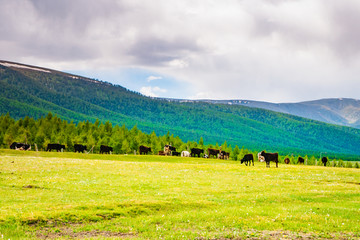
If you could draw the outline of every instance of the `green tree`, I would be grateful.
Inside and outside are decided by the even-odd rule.
[[[121,151],[126,154],[131,153],[132,149],[131,151],[130,145],[127,139],[124,139],[122,143]]]
[[[236,145],[232,153],[232,156],[234,160],[238,160],[238,155],[240,154],[240,150],[238,146]]]

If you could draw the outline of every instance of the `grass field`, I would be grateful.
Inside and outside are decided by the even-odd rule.
[[[0,150],[0,239],[180,239],[292,239],[296,238],[313,239],[325,238],[360,239],[360,170],[352,168],[333,168],[329,167],[286,165],[280,164],[278,169],[273,163],[270,168],[266,168],[264,163],[255,163],[255,166],[247,167],[235,161],[156,156],[110,155],[63,153],[25,152],[6,150]]]

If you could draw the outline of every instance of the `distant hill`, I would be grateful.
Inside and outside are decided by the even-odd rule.
[[[135,125],[144,132],[162,134],[170,133],[178,136],[185,141],[189,140],[196,141],[203,137],[205,143],[221,143],[225,141],[233,146],[237,145],[256,150],[278,151],[282,153],[320,154],[321,152],[359,155],[360,143],[360,129],[332,125],[296,116],[272,111],[233,104],[212,104],[204,102],[182,102],[150,98],[116,85],[50,69],[4,61],[0,61],[0,114],[9,112],[12,117],[17,118],[28,116],[38,118],[45,116],[49,111],[63,119],[77,122],[87,120],[94,122],[98,119],[104,122],[109,121],[113,124],[124,124],[130,128]]]
[[[358,128],[360,128],[360,100],[345,98],[334,98],[330,99],[325,99],[295,103],[275,103],[246,100],[199,100],[199,101],[218,104],[224,104],[239,105],[270,110],[273,111],[285,113],[302,117],[333,124],[348,126]]]

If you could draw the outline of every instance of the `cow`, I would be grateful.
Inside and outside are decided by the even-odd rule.
[[[205,152],[204,151],[203,149],[195,148],[191,148],[191,157],[195,157],[197,155],[199,158],[200,156],[200,154]]]
[[[10,149],[19,150],[31,150],[31,145],[29,144],[14,142],[10,145]]]
[[[325,167],[328,161],[327,157],[322,157],[322,159],[321,160],[324,165]]]
[[[242,160],[241,158],[241,164],[244,163],[245,163],[245,164],[247,167],[249,163],[249,166],[251,166],[251,162],[252,162],[254,167],[254,159],[253,154],[246,154],[243,158]]]
[[[141,155],[142,154],[147,155],[149,151],[150,152],[151,152],[151,148],[149,147],[148,147],[141,145],[139,148],[139,154]]]
[[[165,145],[164,148],[164,152],[166,147],[167,148],[170,150],[168,151],[176,151],[176,147],[174,147],[170,145]]]
[[[300,157],[298,157],[298,162],[296,163],[300,164],[304,164],[305,161],[304,158]]]
[[[164,151],[160,151],[159,150],[158,155],[165,156],[168,154]]]
[[[285,164],[289,164],[290,163],[290,159],[289,158],[285,158],[284,161]]]
[[[266,167],[270,167],[270,161],[272,161],[276,163],[276,167],[278,167],[278,153],[266,153],[265,151],[261,151],[260,155],[264,157],[266,163]]]
[[[190,152],[186,151],[182,151],[181,153],[181,157],[190,157]]]
[[[164,152],[166,156],[170,156],[172,151],[176,151],[176,148],[170,145],[165,145],[164,148]]]
[[[57,144],[48,144],[46,151],[50,151],[49,152],[53,150],[57,150],[55,151],[59,152],[65,149],[65,145]]]
[[[219,157],[220,159],[224,159],[228,160],[229,158],[230,153],[229,152],[221,151],[220,152]]]
[[[208,155],[210,159],[212,155],[216,157],[217,157],[220,152],[220,150],[209,148],[208,149]]]
[[[261,153],[260,151],[257,155],[258,157],[258,161],[263,162],[265,162],[265,158],[262,156],[261,157]]]
[[[85,153],[83,152],[87,150],[87,146],[79,144],[74,144],[74,150],[75,152],[79,152],[80,154],[80,152]]]
[[[104,154],[111,154],[109,153],[113,152],[113,148],[109,146],[103,145],[101,145],[100,148],[100,154],[106,153]]]
[[[180,156],[180,152],[172,151],[172,156]]]

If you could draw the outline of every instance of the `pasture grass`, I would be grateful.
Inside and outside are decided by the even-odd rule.
[[[41,239],[48,238],[65,239],[72,238],[99,239],[208,239],[241,238],[292,238],[308,236],[316,238],[360,238],[360,170],[352,168],[336,168],[316,166],[304,166],[279,164],[279,169],[272,163],[270,168],[266,168],[264,163],[256,162],[254,167],[248,167],[234,161],[211,159],[154,156],[110,155],[67,153],[25,152],[10,150],[0,150],[0,239]]]

